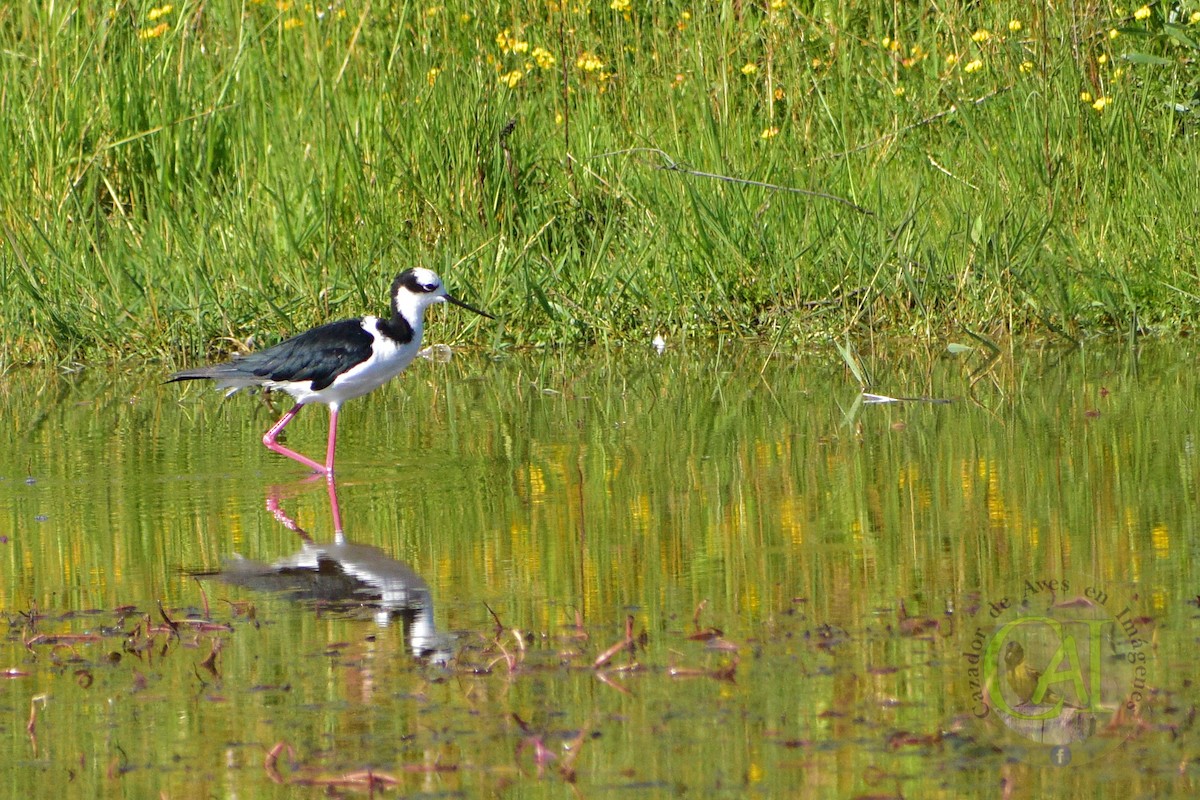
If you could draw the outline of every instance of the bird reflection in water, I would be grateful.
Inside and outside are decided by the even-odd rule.
[[[328,544],[319,544],[283,510],[280,504],[283,489],[274,486],[268,492],[266,507],[280,523],[299,536],[302,547],[293,554],[270,563],[258,562],[238,556],[225,560],[221,571],[206,574],[224,582],[258,591],[274,592],[299,602],[309,603],[323,610],[349,614],[365,609],[373,609],[375,622],[381,627],[388,627],[397,619],[401,622],[410,650],[414,657],[435,663],[446,663],[453,654],[454,637],[436,630],[432,599],[427,582],[407,564],[391,557],[378,547],[349,542],[343,531],[335,483],[326,481],[335,528],[334,541]]]

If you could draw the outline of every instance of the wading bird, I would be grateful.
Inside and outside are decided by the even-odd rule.
[[[398,274],[391,287],[392,317],[365,316],[330,323],[311,329],[265,350],[235,357],[230,361],[174,373],[169,382],[210,378],[229,395],[249,386],[284,391],[297,401],[263,436],[264,446],[333,479],[338,411],[345,401],[364,395],[401,373],[413,361],[421,346],[424,310],[431,305],[447,301],[490,319],[494,317],[449,295],[435,271],[416,267]],[[305,405],[316,402],[329,405],[330,419],[326,458],[324,465],[278,444],[277,437]]]

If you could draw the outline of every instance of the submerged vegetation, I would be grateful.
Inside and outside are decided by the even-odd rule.
[[[844,333],[1086,336],[1097,333],[1187,332],[1200,318],[1197,140],[1200,136],[1200,4],[1192,0],[1135,7],[1103,2],[1064,7],[1010,2],[883,5],[775,0],[713,4],[637,2],[399,5],[214,0],[178,3],[12,4],[0,10],[0,146],[9,163],[0,178],[1,364],[125,353],[173,359],[265,341],[333,317],[381,310],[392,272],[414,263],[440,270],[457,293],[505,318],[503,329],[463,318],[438,320],[440,333],[501,347],[743,334],[795,339]]]

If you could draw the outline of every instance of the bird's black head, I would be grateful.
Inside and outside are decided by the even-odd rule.
[[[421,268],[413,268],[400,273],[396,278],[392,288],[393,314],[404,317],[411,325],[418,325],[425,308],[436,303],[447,302],[467,309],[490,319],[494,317],[459,300],[448,293],[438,275],[429,269]]]
[[[397,275],[392,288],[392,297],[396,296],[398,292],[404,290],[418,295],[436,292],[442,285],[439,276],[431,270],[423,268],[411,268]]]

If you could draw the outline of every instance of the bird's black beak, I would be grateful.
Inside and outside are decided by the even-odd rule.
[[[495,317],[458,299],[447,293],[442,297],[448,302],[473,312],[486,318],[495,320]]]

